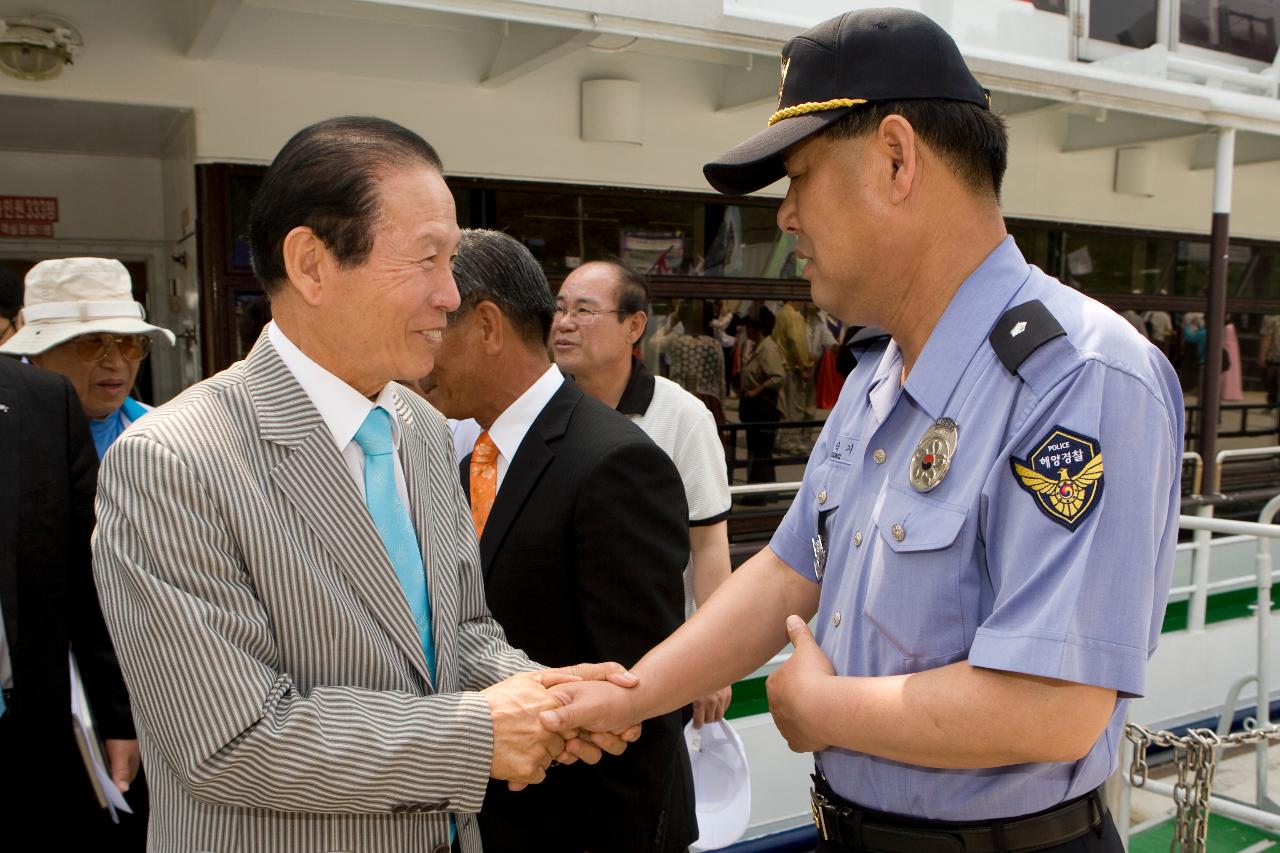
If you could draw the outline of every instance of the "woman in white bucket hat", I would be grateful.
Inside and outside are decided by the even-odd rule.
[[[150,409],[129,396],[140,365],[149,352],[153,338],[160,337],[172,345],[175,337],[170,331],[145,322],[143,306],[133,300],[130,276],[119,260],[99,258],[72,258],[42,261],[31,268],[26,278],[21,330],[0,344],[0,352],[28,357],[34,364],[66,376],[74,387],[90,424],[99,458],[128,425]]]

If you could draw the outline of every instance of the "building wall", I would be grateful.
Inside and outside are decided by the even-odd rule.
[[[1192,170],[1190,165],[1195,136],[1141,144],[1154,159],[1155,193],[1150,197],[1116,193],[1114,187],[1116,152],[1112,147],[1064,153],[1059,149],[1066,132],[1067,112],[1047,111],[1012,117],[1009,121],[1011,148],[1003,202],[1006,214],[1012,216],[1208,234],[1210,228],[1214,179],[1214,169]],[[1234,170],[1231,231],[1238,236],[1272,240],[1280,239],[1280,217],[1276,216],[1276,199],[1280,194],[1280,162],[1239,165]]]
[[[772,106],[769,102],[735,112],[717,112],[723,76],[739,72],[732,63],[748,61],[746,55],[720,51],[715,62],[634,52],[604,53],[583,49],[495,90],[477,86],[502,38],[497,22],[460,18],[457,31],[398,24],[387,9],[371,12],[371,20],[339,20],[327,15],[297,15],[246,3],[207,61],[184,57],[191,25],[185,5],[129,0],[104,3],[68,0],[62,10],[85,33],[84,57],[57,80],[36,84],[0,78],[0,93],[177,106],[195,110],[193,161],[267,162],[292,132],[315,119],[342,113],[380,114],[414,127],[438,146],[452,174],[706,191],[700,165],[763,127]],[[1113,193],[1115,149],[1061,154],[1066,115],[1049,111],[1011,119],[1013,147],[1005,206],[1011,215],[1168,230],[1208,232],[1213,171],[1190,171],[1190,138],[1152,143],[1160,175],[1157,194],[1151,199]],[[581,81],[599,77],[629,78],[643,85],[644,144],[584,143],[579,138]],[[1273,215],[1270,199],[1280,193],[1280,163],[1241,167],[1236,174],[1233,230],[1249,237],[1280,239],[1280,218]],[[0,154],[5,185],[23,173],[26,155]],[[152,233],[168,233],[159,204],[150,211],[133,211]],[[323,46],[303,68],[298,44]],[[335,27],[348,35],[343,52],[333,42]],[[120,229],[125,223],[104,215],[103,228]],[[384,76],[359,76],[350,69],[365,66]],[[407,64],[412,43],[421,43],[414,65]],[[0,0],[0,15],[18,7],[10,0]],[[406,62],[372,61],[383,53]],[[468,51],[448,47],[466,40]],[[137,167],[121,166],[122,177]]]
[[[174,351],[165,361],[168,396],[201,379],[198,322],[199,311],[198,250],[196,235],[197,206],[196,201],[194,120],[188,119],[177,131],[161,162],[163,177],[163,232],[168,252],[165,261],[163,292],[157,300],[159,316],[163,316],[166,326],[179,335]]]
[[[160,241],[164,239],[161,205],[163,178],[160,160],[151,158],[3,151],[0,155],[0,195],[57,196],[59,203],[59,222],[54,226],[55,238],[69,240],[87,240]]]

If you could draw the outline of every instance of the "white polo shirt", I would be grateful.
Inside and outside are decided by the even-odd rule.
[[[714,524],[727,519],[732,503],[729,490],[724,448],[711,412],[699,399],[668,379],[654,376],[642,362],[633,358],[632,375],[617,407],[619,412],[628,416],[673,460],[682,480],[689,509],[690,527]],[[692,553],[685,571],[686,617],[694,611],[691,571],[693,560]]]

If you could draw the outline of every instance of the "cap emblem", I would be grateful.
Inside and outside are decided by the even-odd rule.
[[[777,109],[781,109],[784,88],[790,59],[784,56],[781,59],[780,81],[778,89],[778,102]]]

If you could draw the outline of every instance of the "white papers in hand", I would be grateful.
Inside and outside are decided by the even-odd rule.
[[[117,810],[132,814],[132,809],[111,779],[94,726],[93,719],[75,660],[74,654],[69,654],[71,693],[71,708],[75,738],[100,807],[107,809],[113,822],[118,823]]]

